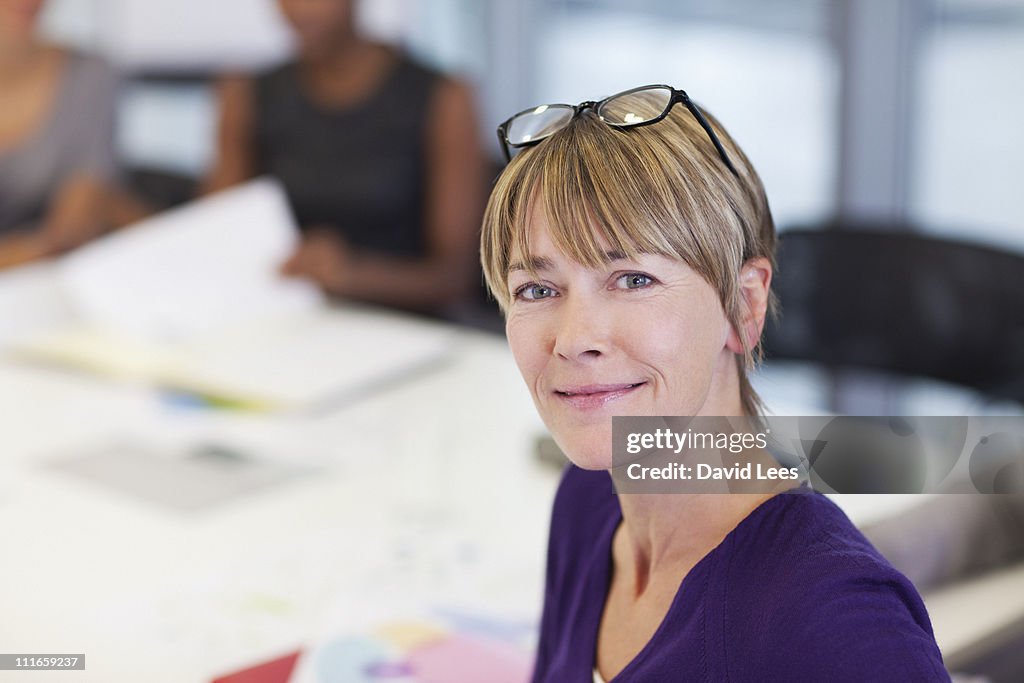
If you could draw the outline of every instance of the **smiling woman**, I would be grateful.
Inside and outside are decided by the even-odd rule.
[[[533,273],[515,264],[507,279],[512,298],[507,310],[507,333],[517,363],[549,428],[572,453],[579,453],[585,468],[611,468],[611,415],[741,415],[738,358],[745,352],[727,319],[714,289],[682,260],[645,253],[632,259],[609,250],[606,263],[593,268],[575,262],[553,244],[547,216],[538,209],[530,223]],[[763,279],[751,278],[751,289],[757,288],[756,297],[765,300],[764,282],[769,273],[767,263],[749,268]]]
[[[797,680],[863,681],[948,680],[921,600],[911,584],[893,569],[827,498],[785,482],[767,493],[705,494],[613,493],[612,416],[756,416],[761,404],[746,378],[757,356],[764,319],[770,307],[775,232],[761,182],[744,154],[713,118],[703,115],[682,91],[652,85],[579,106],[549,105],[521,112],[498,127],[506,151],[521,150],[496,183],[484,218],[481,253],[487,283],[504,310],[510,347],[541,417],[570,461],[555,500],[548,556],[547,586],[534,681]],[[755,446],[750,457],[771,461],[771,455]]]

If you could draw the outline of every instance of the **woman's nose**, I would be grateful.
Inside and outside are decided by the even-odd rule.
[[[566,297],[556,320],[554,353],[565,359],[583,361],[600,357],[608,352],[608,334],[606,316],[602,314],[601,308],[584,296],[579,295]]]

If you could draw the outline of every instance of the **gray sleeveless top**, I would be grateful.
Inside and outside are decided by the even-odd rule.
[[[114,133],[117,81],[111,68],[99,58],[69,51],[57,93],[50,111],[31,135],[11,147],[0,150],[0,235],[31,227],[43,217],[52,196],[65,181],[80,173],[105,180],[113,176],[115,168]]]
[[[316,105],[302,90],[295,63],[286,64],[256,78],[255,160],[259,172],[276,176],[285,186],[297,220],[304,229],[319,225],[336,231],[354,245],[397,255],[418,256],[424,252],[425,142],[429,101],[441,76],[403,56],[369,98],[350,108],[336,109]]]

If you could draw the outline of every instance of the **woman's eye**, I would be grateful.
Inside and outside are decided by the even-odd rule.
[[[515,297],[528,300],[536,300],[548,298],[554,296],[554,290],[547,286],[536,284],[529,284],[523,286],[516,290]]]
[[[617,283],[620,287],[627,289],[638,289],[646,287],[650,285],[654,282],[653,278],[647,275],[639,273],[629,273],[618,278]]]

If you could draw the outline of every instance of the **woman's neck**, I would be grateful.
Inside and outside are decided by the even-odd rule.
[[[625,570],[632,580],[635,596],[639,597],[651,583],[662,577],[677,584],[680,578],[712,550],[756,508],[777,492],[764,493],[680,494],[621,494],[619,498],[623,520],[613,553],[617,570]]]
[[[300,54],[300,61],[303,67],[311,71],[323,71],[327,72],[348,71],[359,68],[379,51],[380,46],[364,39],[357,35],[347,33],[327,42],[322,48],[302,50]]]
[[[390,67],[393,61],[392,52],[383,46],[355,38],[349,41],[341,41],[327,52],[303,56],[299,64],[302,80],[316,100],[328,105],[345,105],[361,99],[375,89]]]
[[[726,489],[730,493],[623,493],[618,496],[624,519],[613,549],[616,569],[625,568],[632,579],[634,592],[638,597],[650,583],[660,577],[678,586],[680,570],[684,574],[720,543],[742,520],[763,502],[789,486],[785,483],[767,492],[761,485],[744,492],[734,487]],[[713,379],[698,414],[702,419],[743,415],[738,368],[735,355],[724,348],[717,358]],[[767,451],[756,449],[744,454],[744,460],[772,466],[778,464]]]

